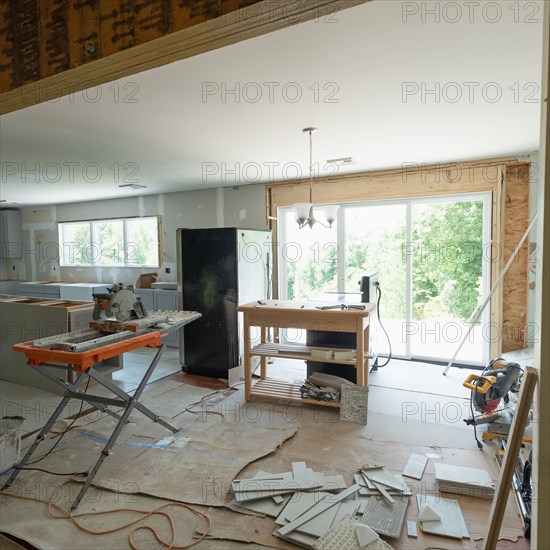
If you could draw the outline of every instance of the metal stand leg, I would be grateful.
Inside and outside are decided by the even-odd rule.
[[[174,433],[178,431],[176,428],[165,422],[147,408],[140,404],[138,401],[160,359],[165,347],[164,343],[159,349],[135,392],[133,397],[130,396],[98,373],[89,370],[90,376],[110,389],[122,398],[128,401],[124,412],[116,427],[102,451],[100,456],[90,473],[70,509],[71,512],[77,508],[106,457],[109,456],[111,450],[134,408],[137,409],[155,422],[157,422]]]
[[[133,397],[126,393],[113,383],[99,373],[92,370],[89,371],[89,375],[98,382],[123,400],[129,402],[133,402],[133,407],[149,418],[154,422],[158,423],[175,434],[178,430],[163,420],[156,414],[139,402],[140,397],[156,367],[166,347],[164,343],[159,349],[135,392]]]
[[[127,393],[92,368],[86,373],[79,373],[74,383],[68,382],[60,378],[48,370],[45,363],[36,367],[40,372],[65,389],[65,394],[62,400],[36,438],[33,444],[16,467],[2,488],[3,490],[9,487],[29,460],[38,446],[44,439],[65,408],[70,399],[75,399],[88,402],[103,412],[109,414],[118,420],[117,424],[85,482],[70,509],[73,512],[78,506],[106,457],[109,456],[111,450],[134,409],[138,410],[154,422],[158,423],[175,434],[179,430],[163,420],[156,414],[138,402],[166,347],[163,343],[159,348],[147,370],[133,396]],[[79,390],[78,385],[86,374],[115,394],[119,399],[89,395]],[[108,409],[106,405],[116,406],[124,409],[123,415],[119,415]]]
[[[10,486],[20,473],[20,469],[25,466],[32,456],[35,450],[49,432],[51,428],[58,419],[65,408],[71,397],[66,395],[62,400],[36,438],[32,445],[17,466],[15,466],[13,471],[1,490],[5,490]],[[86,375],[82,373],[76,378],[75,385]]]
[[[77,386],[80,379],[79,377],[74,383],[70,383],[62,379],[47,369],[47,364],[42,364],[35,367],[38,370],[49,379],[61,386],[66,390],[65,396],[74,399],[88,402],[88,403],[102,412],[108,414],[118,420],[121,418],[120,415],[107,408],[106,405],[110,405],[120,407],[124,407],[124,404],[117,400],[87,394],[81,391]],[[91,378],[90,374],[92,370],[87,373],[83,373]]]

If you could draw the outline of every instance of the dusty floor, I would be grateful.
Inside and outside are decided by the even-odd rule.
[[[445,378],[441,374],[442,368],[434,365],[394,361],[388,367],[370,375],[369,410],[369,422],[362,435],[373,442],[380,441],[400,443],[404,446],[431,447],[451,447],[467,451],[476,449],[471,430],[464,425],[462,418],[468,415],[468,392],[461,386],[467,372],[453,368]],[[178,359],[169,355],[164,373],[173,372],[149,384],[148,391],[167,381],[182,382],[188,385],[215,390],[227,388],[226,383],[219,380],[186,374],[173,367]],[[198,544],[196,548],[208,550],[228,550],[265,548],[260,545],[222,540],[207,540]],[[269,366],[269,375],[290,379],[302,377],[302,365],[280,365],[276,363]],[[500,541],[497,548],[521,550],[529,548],[527,539],[519,538],[517,542]],[[0,548],[17,548],[19,543],[0,537]],[[319,410],[318,418],[330,419],[330,412],[327,408],[312,407]],[[312,459],[319,465],[323,464],[324,456],[317,456]],[[275,464],[277,456],[263,460],[268,464]],[[307,437],[302,433],[300,440],[307,445]],[[218,402],[222,403],[226,398],[227,394],[219,397]],[[477,548],[483,548],[482,541],[477,541]],[[138,358],[136,364],[147,360]],[[307,461],[309,457],[305,456],[301,458]]]

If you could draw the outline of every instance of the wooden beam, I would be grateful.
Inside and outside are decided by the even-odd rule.
[[[548,466],[550,462],[550,340],[548,336],[550,332],[550,151],[550,118],[548,114],[548,94],[550,87],[550,2],[544,2],[543,14],[543,40],[541,102],[540,179],[538,185],[538,209],[539,213],[537,237],[536,300],[535,325],[538,329],[535,347],[535,365],[538,369],[539,382],[535,399],[537,404],[536,417],[538,422],[534,423],[533,470],[533,483],[536,490],[532,498],[533,502],[531,536],[531,548],[536,549],[550,548],[550,528],[548,520],[550,516],[550,474]]]
[[[10,112],[115,80],[310,20],[337,21],[336,12],[370,0],[216,0],[150,0],[139,2],[135,0],[0,0],[0,86],[0,114]]]
[[[341,176],[321,177],[313,181],[313,202],[317,204],[340,202],[351,202],[384,199],[405,198],[473,192],[493,192],[499,182],[500,166],[518,163],[517,156],[479,161],[416,166],[405,166],[399,169],[381,170]],[[267,186],[270,192],[272,200],[270,216],[276,216],[276,207],[289,206],[297,202],[309,200],[309,179],[283,182],[276,182]]]
[[[489,517],[487,534],[484,538],[485,542],[484,546],[485,550],[496,550],[500,530],[510,491],[512,487],[512,478],[516,468],[519,450],[521,446],[523,435],[530,411],[537,379],[537,370],[532,367],[527,367],[522,377],[521,387],[507,443],[507,447],[501,467],[499,478]]]

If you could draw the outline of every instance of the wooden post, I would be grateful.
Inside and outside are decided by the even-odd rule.
[[[524,431],[529,413],[538,376],[535,368],[527,367],[522,379],[520,392],[508,440],[508,444],[504,457],[497,486],[497,490],[494,497],[489,517],[489,526],[485,539],[485,550],[495,550],[506,506],[514,472],[516,465]]]

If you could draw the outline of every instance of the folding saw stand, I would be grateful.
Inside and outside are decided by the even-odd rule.
[[[71,399],[87,402],[102,412],[114,417],[118,422],[70,509],[71,513],[77,508],[105,459],[109,455],[111,450],[134,409],[139,411],[153,421],[175,434],[178,430],[142,404],[139,400],[166,347],[160,340],[167,333],[156,325],[165,326],[166,317],[153,315],[146,320],[117,324],[118,332],[112,332],[114,326],[103,323],[90,323],[91,329],[63,334],[39,340],[16,344],[13,349],[25,353],[29,365],[64,389],[64,397],[18,465],[15,468],[1,490],[8,488],[14,481],[33,455],[38,446],[45,438]],[[133,395],[128,394],[99,372],[95,366],[102,361],[142,347],[159,348]],[[96,381],[116,396],[112,398],[88,394],[78,388],[86,376]],[[200,317],[198,312],[171,312],[171,328],[180,327]],[[72,383],[61,378],[52,371],[60,368],[76,372],[76,379]],[[122,409],[120,413],[109,410],[108,405]]]

